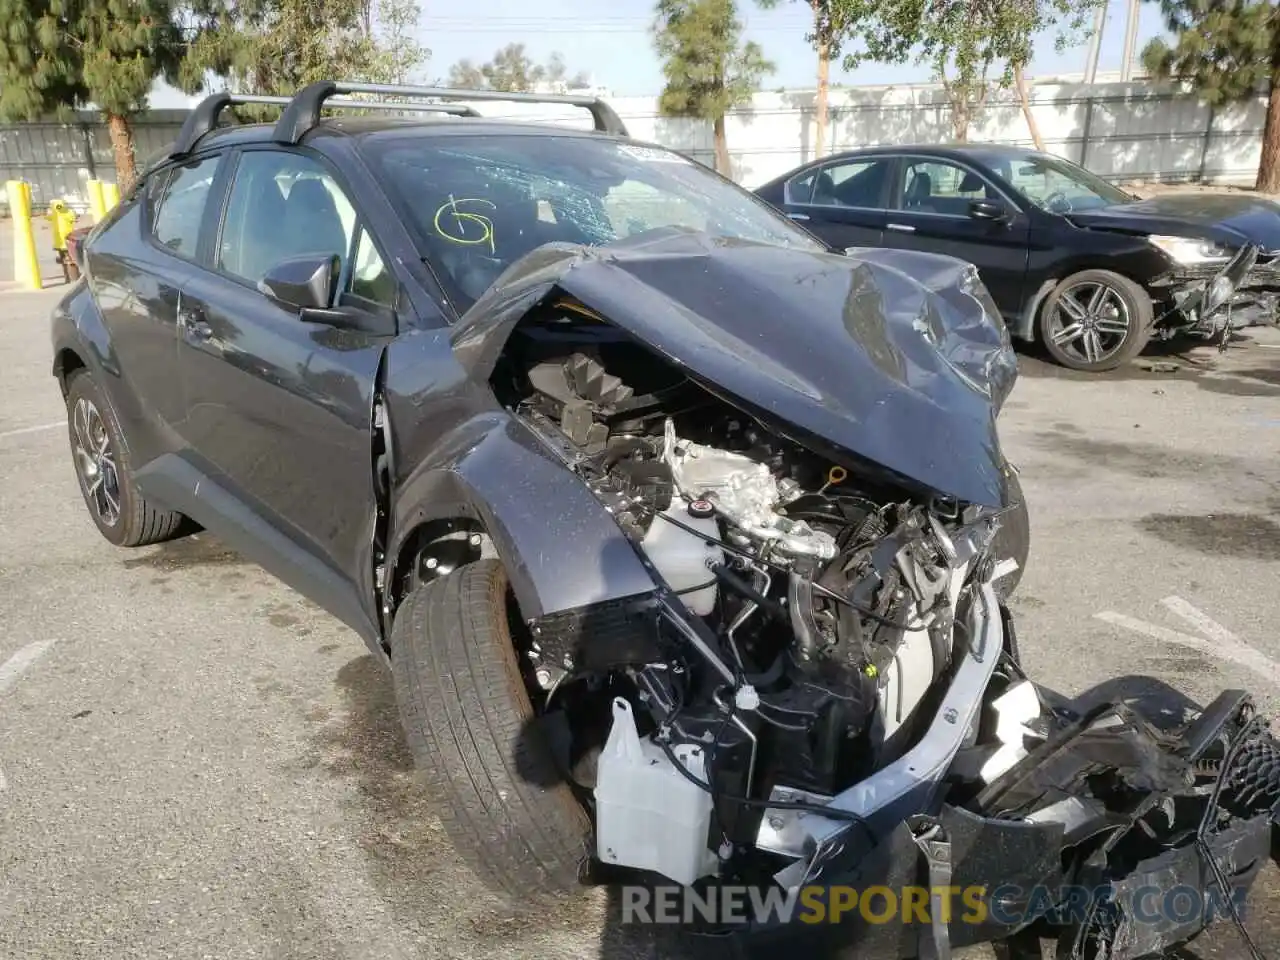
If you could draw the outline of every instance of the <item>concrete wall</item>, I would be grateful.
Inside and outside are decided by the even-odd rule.
[[[1261,96],[1249,104],[1212,111],[1206,104],[1178,89],[1138,81],[1129,83],[1038,83],[1031,89],[1032,109],[1047,150],[1084,165],[1110,179],[1187,180],[1251,184],[1256,177],[1266,100]],[[935,85],[848,88],[832,91],[827,151],[897,143],[939,143],[952,140],[949,104]],[[728,118],[727,135],[737,181],[755,187],[813,157],[814,148],[813,91],[758,93],[750,109],[737,111]],[[709,123],[658,117],[652,98],[618,98],[611,101],[634,136],[682,150],[709,164],[715,156]],[[1032,145],[1031,137],[1019,105],[1011,92],[991,99],[970,129],[970,140]],[[588,127],[581,112],[475,104],[485,114],[555,118]]]
[[[1182,91],[1138,81],[1129,83],[1043,82],[1032,88],[1033,110],[1047,149],[1113,179],[1192,180],[1250,184],[1256,175],[1265,110],[1265,99],[1215,111]],[[47,123],[0,126],[0,178],[32,181],[34,206],[41,211],[57,196],[82,209],[88,205],[83,182],[92,176],[114,180],[113,158],[105,126],[90,114],[71,124]],[[833,91],[828,151],[878,144],[947,141],[952,138],[948,106],[937,86],[922,85],[850,88]],[[813,91],[758,93],[751,107],[731,115],[726,126],[736,179],[752,188],[813,156]],[[714,154],[710,126],[704,122],[658,117],[655,98],[616,98],[611,101],[633,136],[679,149],[710,165]],[[1007,93],[993,99],[978,116],[969,139],[1031,145],[1030,136],[1016,99]],[[148,158],[174,138],[185,113],[170,111],[145,114],[135,120],[139,158]],[[474,106],[487,116],[555,121],[589,127],[587,113],[571,108],[479,103]]]

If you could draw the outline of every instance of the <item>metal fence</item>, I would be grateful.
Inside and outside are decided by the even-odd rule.
[[[1257,173],[1266,98],[1217,110],[1183,91],[1139,81],[1124,83],[1041,82],[1031,87],[1032,110],[1047,150],[1080,163],[1108,179],[1251,183]],[[72,123],[37,123],[0,126],[0,178],[31,181],[34,207],[42,211],[54,198],[64,198],[77,210],[87,207],[85,181],[92,177],[114,180],[113,154],[105,125],[94,115],[83,115]],[[946,142],[952,138],[949,106],[937,85],[841,88],[831,93],[828,151],[880,144]],[[780,91],[756,94],[750,106],[733,112],[726,121],[735,179],[749,187],[756,186],[813,157],[814,131],[813,91]],[[715,158],[709,123],[659,116],[654,98],[616,98],[611,101],[634,137],[676,148],[710,166]],[[970,129],[970,140],[1031,145],[1030,132],[1018,102],[1007,92],[988,101]],[[144,113],[134,119],[137,157],[149,158],[175,137],[186,111]],[[474,104],[480,114],[590,126],[586,112],[559,106]]]
[[[0,125],[0,180],[22,179],[31,183],[33,212],[43,212],[54,199],[64,199],[76,210],[88,209],[86,181],[95,178],[112,182],[116,180],[114,154],[106,126],[96,114],[84,114],[69,122],[49,121]],[[140,161],[154,154],[174,139],[186,115],[186,111],[155,111],[138,115],[133,120],[136,154]],[[0,193],[0,204],[6,202]]]

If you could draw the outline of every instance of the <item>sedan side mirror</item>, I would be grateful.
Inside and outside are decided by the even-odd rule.
[[[340,271],[340,260],[338,255],[325,255],[312,255],[287,259],[271,266],[257,286],[264,294],[284,303],[304,309],[324,309],[331,306]]]
[[[972,219],[990,221],[1002,221],[1008,218],[1009,212],[1005,205],[999,201],[986,199],[979,199],[970,201],[969,215]]]

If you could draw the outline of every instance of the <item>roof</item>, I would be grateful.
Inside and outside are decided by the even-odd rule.
[[[492,101],[565,105],[584,109],[591,115],[596,132],[626,137],[626,127],[611,106],[593,96],[407,86],[350,82],[319,81],[301,89],[292,97],[215,93],[202,100],[187,118],[166,159],[176,160],[212,143],[257,142],[298,143],[320,129],[355,135],[383,132],[390,128],[439,129],[464,123],[469,131],[483,118],[466,101]],[[237,127],[234,133],[223,132],[219,124],[225,110],[238,104],[262,104],[282,107],[281,115],[274,125],[258,124]],[[400,117],[337,121],[322,119],[322,111],[345,107],[362,111],[415,112],[448,116],[441,127],[426,127],[433,121]],[[494,133],[495,123],[515,132],[532,128],[545,132],[545,125],[489,121],[484,128]],[[335,94],[356,94],[357,98],[334,99]],[[370,100],[362,96],[371,95],[392,99]]]
[[[955,157],[988,156],[998,155],[1017,156],[1038,152],[1032,147],[993,143],[928,144],[905,143],[907,144],[889,144],[843,150],[821,158],[825,161],[851,156],[914,153],[933,155],[941,157],[951,156]]]
[[[598,137],[594,132],[575,128],[559,126],[546,122],[480,118],[468,119],[423,116],[414,118],[386,117],[358,117],[324,118],[308,132],[303,141],[327,134],[360,138],[392,139],[403,136],[471,134],[500,135],[542,135]],[[197,149],[274,141],[275,125],[270,123],[222,125],[199,138]]]

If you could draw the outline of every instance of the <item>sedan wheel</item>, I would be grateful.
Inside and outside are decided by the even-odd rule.
[[[1149,339],[1153,313],[1150,299],[1144,290],[1127,278],[1110,271],[1086,270],[1066,278],[1047,299],[1041,317],[1041,336],[1046,348],[1056,361],[1073,369],[1094,372],[1110,370],[1130,360],[1140,352]]]

